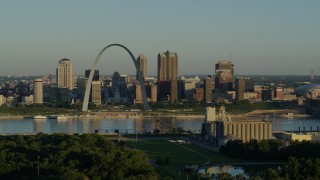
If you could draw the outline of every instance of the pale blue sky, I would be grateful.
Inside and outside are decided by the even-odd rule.
[[[71,59],[75,68],[76,74],[84,74],[84,70],[90,68],[98,52],[105,46],[112,43],[120,43],[128,47],[137,57],[139,53],[144,53],[148,59],[149,75],[156,75],[157,54],[168,50],[177,52],[179,57],[179,74],[214,74],[214,63],[223,58],[230,59],[230,53],[235,64],[235,74],[281,74],[285,75],[298,74],[309,74],[312,66],[316,74],[320,74],[320,0],[264,0],[226,0],[222,1],[206,0],[194,1],[188,0],[163,0],[159,1],[145,0],[90,1],[86,0],[51,1],[45,0],[33,0],[25,1],[9,0],[0,2],[0,75],[34,75],[53,74],[60,59],[65,57]],[[133,64],[126,52],[118,47],[112,47],[104,54],[99,65],[100,74],[111,74],[116,70],[123,74],[134,74]]]

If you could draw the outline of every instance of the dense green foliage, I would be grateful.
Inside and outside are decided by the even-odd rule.
[[[285,167],[282,171],[278,173],[278,177],[292,180],[311,179],[320,179],[320,158],[305,159],[303,158],[296,158],[290,157],[288,162],[286,163]],[[268,177],[272,178],[274,177],[270,176]]]
[[[7,114],[14,115],[18,115],[16,114],[23,115],[36,115],[40,113],[43,114],[49,114],[64,113],[69,112],[65,109],[53,107],[49,107],[42,104],[32,104],[30,105],[26,105],[8,106],[0,106],[0,115],[2,114],[9,115]]]
[[[0,179],[21,179],[25,178],[29,179],[40,178],[45,179],[49,178],[54,179],[82,179],[86,178],[95,179],[157,179],[158,177],[153,168],[149,163],[147,157],[140,151],[128,149],[123,146],[116,146],[113,142],[106,140],[103,136],[86,134],[82,135],[67,135],[61,134],[51,135],[40,134],[33,136],[0,136]],[[40,177],[37,176],[38,163],[39,161],[39,171]]]
[[[320,143],[314,143],[309,141],[295,142],[291,142],[289,146],[284,146],[280,140],[263,140],[259,142],[257,140],[253,140],[244,143],[240,140],[235,140],[233,141],[228,141],[226,145],[221,147],[220,151],[228,156],[254,160],[274,160],[279,161],[277,160],[287,161],[289,157],[310,158],[315,158],[320,157]]]

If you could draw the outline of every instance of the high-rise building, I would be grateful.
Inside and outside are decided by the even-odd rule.
[[[43,103],[43,83],[42,79],[37,79],[33,81],[34,94],[33,95],[33,103]]]
[[[212,103],[212,81],[211,76],[207,76],[206,78],[205,76],[204,83],[204,97],[205,103]]]
[[[56,70],[56,75],[58,87],[66,87],[70,90],[72,90],[74,87],[74,72],[72,64],[70,60],[66,58],[59,60],[58,68]]]
[[[102,105],[101,104],[101,94],[102,84],[100,80],[96,81],[92,81],[92,89],[91,93],[92,93],[91,95],[92,99],[92,103],[93,103],[98,106]]]
[[[151,92],[150,102],[157,102],[157,86],[153,84],[152,86],[151,84],[151,91],[150,94]]]
[[[237,78],[236,81],[235,85],[236,93],[236,99],[239,101],[244,100],[245,87],[245,83],[246,83],[245,79],[241,78]]]
[[[93,80],[94,81],[98,81],[99,79],[99,70],[95,70],[94,73],[92,81]],[[88,80],[91,70],[85,70],[85,78],[87,78]]]
[[[229,91],[233,90],[234,76],[234,64],[230,61],[219,61],[215,66],[215,89],[218,89],[223,92],[225,91]]]
[[[159,98],[162,99],[167,97],[165,96],[170,96],[170,102],[176,102],[178,99],[178,81],[177,83],[178,77],[178,57],[177,53],[167,51],[167,52],[158,54],[158,77],[159,91],[161,91],[161,89],[166,89],[163,87],[161,87],[165,84],[170,84],[170,86],[169,93],[160,92],[159,94]]]
[[[178,57],[177,53],[167,51],[167,52],[158,54],[158,81],[169,81],[172,79],[178,79]]]
[[[146,79],[144,78],[147,77],[147,59],[145,55],[144,54],[140,54],[137,60],[138,64],[140,68],[140,74],[141,72],[142,79]],[[136,76],[137,81],[138,80],[138,76]]]
[[[178,83],[177,79],[171,79],[170,82],[170,102],[173,103],[177,102],[178,98]]]

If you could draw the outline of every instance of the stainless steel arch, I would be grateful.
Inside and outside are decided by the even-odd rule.
[[[134,63],[137,73],[139,82],[141,89],[143,101],[144,110],[148,110],[149,109],[146,92],[143,80],[141,75],[140,68],[137,61],[134,56],[128,48],[120,44],[110,44],[102,49],[96,58],[91,68],[91,70],[88,81],[87,82],[84,99],[82,109],[82,111],[87,111],[88,109],[89,98],[91,87],[93,77],[96,66],[103,52],[110,47],[114,46],[118,46],[123,48],[128,52],[132,59]]]

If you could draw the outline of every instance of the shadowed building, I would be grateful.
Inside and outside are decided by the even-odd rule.
[[[241,78],[237,78],[236,81],[235,85],[236,95],[236,99],[239,101],[244,100],[245,88],[245,79]]]
[[[204,97],[205,103],[210,104],[212,103],[212,86],[213,88],[211,76],[207,76],[206,78],[205,76],[204,83]]]
[[[233,90],[234,76],[234,64],[231,63],[231,61],[219,61],[215,66],[215,89],[218,89],[223,92],[227,91],[231,91]]]
[[[73,90],[74,86],[74,72],[72,64],[70,60],[65,58],[59,61],[58,67],[56,70],[56,75],[58,87],[65,87],[69,89],[69,90]]]

